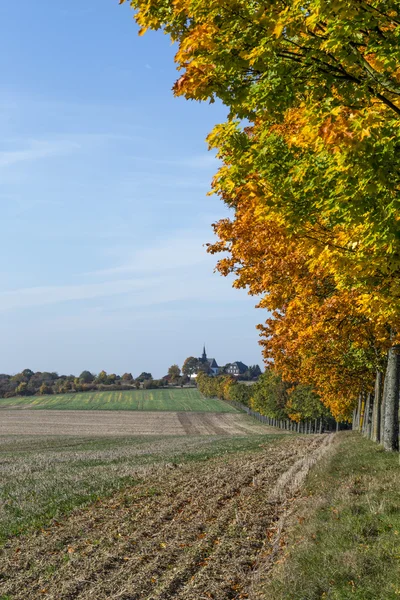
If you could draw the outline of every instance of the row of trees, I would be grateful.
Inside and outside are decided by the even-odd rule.
[[[177,386],[187,385],[190,381],[190,375],[198,372],[209,373],[209,368],[197,359],[190,357],[184,363],[182,371],[178,365],[174,364],[169,367],[167,375],[159,379],[153,379],[151,372],[143,372],[135,378],[129,372],[122,375],[110,374],[103,370],[96,375],[85,369],[79,376],[71,375],[60,375],[55,372],[34,372],[30,369],[26,369],[15,375],[0,374],[0,397],[11,397],[19,395],[25,396],[38,394],[42,395],[101,390],[126,390],[134,388],[140,388],[149,389],[163,387],[170,385]],[[258,366],[249,367],[248,371],[243,375],[243,379],[256,379],[261,372]]]
[[[213,225],[219,241],[208,247],[211,253],[225,252],[217,267],[223,275],[235,274],[235,287],[245,287],[260,298],[259,306],[272,314],[260,328],[265,361],[286,381],[298,381],[316,391],[324,404],[338,420],[351,419],[360,395],[375,394],[384,449],[398,449],[400,354],[400,60],[399,50],[400,8],[397,0],[338,0],[330,3],[319,0],[131,0],[142,33],[147,29],[162,29],[178,47],[176,62],[182,73],[174,87],[175,94],[189,99],[214,101],[218,97],[229,109],[227,121],[215,127],[208,139],[222,163],[211,186],[232,211],[232,216]]]
[[[258,381],[251,385],[244,384],[231,377],[224,375],[216,377],[209,377],[204,374],[200,374],[197,379],[198,390],[207,397],[217,397],[224,400],[239,402],[258,412],[263,415],[276,419],[289,419],[296,422],[305,421],[313,419],[332,417],[330,411],[324,406],[319,397],[309,386],[299,384],[294,385],[284,382],[280,376],[269,369],[259,377]]]
[[[125,373],[121,376],[114,374],[107,374],[104,370],[96,375],[85,369],[79,376],[69,375],[59,375],[55,372],[34,372],[28,368],[15,375],[0,374],[0,397],[6,398],[20,395],[25,396],[39,394],[43,395],[100,390],[126,390],[134,388],[142,388],[147,389],[168,386],[172,379],[168,376],[156,381],[149,372],[142,372],[138,377],[134,378],[131,373]]]

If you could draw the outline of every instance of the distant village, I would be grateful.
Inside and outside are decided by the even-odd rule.
[[[202,356],[198,358],[189,357],[185,362],[182,368],[183,374],[187,374],[192,380],[197,378],[199,372],[204,372],[210,376],[216,376],[222,374],[227,374],[239,379],[250,380],[255,380],[262,374],[259,365],[249,366],[240,361],[229,363],[223,366],[219,366],[215,358],[209,358],[207,355],[205,346],[204,345]]]
[[[150,372],[143,372],[135,377],[129,372],[119,375],[102,370],[97,375],[85,369],[80,375],[60,375],[55,372],[34,372],[30,369],[25,369],[21,372],[14,375],[0,374],[0,396],[5,398],[17,396],[47,395],[102,390],[128,390],[133,388],[142,389],[153,389],[171,386],[194,386],[200,372],[212,377],[225,374],[242,381],[256,381],[261,374],[261,368],[257,365],[249,366],[239,360],[220,367],[215,358],[209,358],[204,345],[202,355],[198,358],[191,356],[187,358],[181,369],[176,363],[170,366],[166,375],[159,379],[154,379]]]

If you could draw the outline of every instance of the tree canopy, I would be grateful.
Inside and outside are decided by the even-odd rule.
[[[260,306],[273,314],[261,328],[265,359],[289,380],[311,384],[338,418],[349,418],[358,391],[372,389],[374,373],[384,365],[387,350],[400,339],[400,234],[399,230],[400,172],[400,7],[395,0],[170,0],[131,0],[141,34],[148,29],[162,29],[177,45],[176,63],[181,75],[174,85],[174,94],[195,100],[222,101],[228,108],[227,122],[216,126],[207,139],[223,163],[212,183],[212,190],[232,209],[232,216],[213,225],[219,240],[208,248],[213,253],[228,252],[217,264],[221,274],[236,274],[235,287],[244,287],[261,298]]]

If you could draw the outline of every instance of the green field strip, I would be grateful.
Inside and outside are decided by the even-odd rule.
[[[222,412],[238,412],[234,408],[215,398],[208,399],[201,396],[197,389],[178,389],[139,390],[74,393],[56,395],[21,397],[0,399],[0,408],[28,408],[38,410],[42,409],[55,410],[96,410],[163,411]]]

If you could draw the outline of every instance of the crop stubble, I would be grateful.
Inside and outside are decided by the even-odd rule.
[[[0,593],[16,600],[46,598],[53,600],[91,599],[150,600],[182,600],[258,598],[259,585],[268,570],[279,543],[280,519],[293,501],[293,483],[307,462],[311,462],[326,445],[328,436],[285,437],[276,445],[268,444],[262,452],[223,456],[201,463],[153,467],[140,484],[74,513],[40,532],[12,539],[3,549],[0,574]]]
[[[241,413],[164,412],[138,411],[96,411],[22,410],[2,409],[1,413],[0,426],[0,435],[66,435],[91,436],[162,435],[231,435],[255,433],[266,433],[274,431]]]

